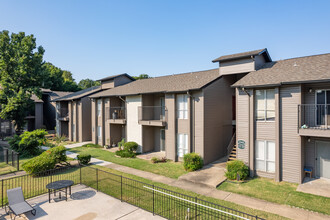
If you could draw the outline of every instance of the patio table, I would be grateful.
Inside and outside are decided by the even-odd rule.
[[[49,198],[49,204],[51,200],[51,192],[54,191],[54,196],[56,196],[56,191],[60,192],[59,193],[59,197],[61,200],[61,192],[65,193],[66,199],[67,202],[67,190],[69,187],[69,195],[71,195],[71,187],[74,183],[73,181],[69,180],[60,180],[58,181],[52,182],[46,185],[47,190],[48,188]]]

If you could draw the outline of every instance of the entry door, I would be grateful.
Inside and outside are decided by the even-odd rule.
[[[321,142],[316,142],[317,160],[317,165],[316,176],[330,179],[330,142],[323,142],[319,141]]]
[[[328,108],[330,104],[330,90],[317,90],[316,93],[316,119],[317,125],[330,125],[330,108]]]
[[[160,132],[160,151],[165,151],[165,129],[161,129]]]

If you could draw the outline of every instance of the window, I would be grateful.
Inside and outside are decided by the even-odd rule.
[[[100,104],[102,104],[101,101],[102,100],[97,100],[97,116],[100,117],[101,115],[101,111],[102,105]]]
[[[255,105],[256,111],[256,120],[261,121],[274,121],[275,119],[275,90],[273,89],[268,89],[266,90],[256,90],[256,96],[255,100],[256,106]]]
[[[271,141],[256,141],[255,155],[256,161],[256,170],[258,170],[268,172],[275,172],[275,143]]]
[[[100,138],[103,136],[100,134],[102,134],[101,131],[101,126],[98,126],[97,129],[97,137]]]
[[[177,151],[178,157],[182,157],[186,154],[188,153],[188,135],[186,134],[177,134]]]
[[[177,118],[180,119],[188,119],[188,96],[186,95],[177,95],[177,101],[176,105],[177,111]]]

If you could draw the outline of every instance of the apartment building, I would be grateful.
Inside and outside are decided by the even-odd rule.
[[[312,171],[313,177],[330,179],[330,113],[329,109],[330,101],[330,53],[312,56],[302,57],[265,63],[260,69],[249,73],[233,85],[236,90],[236,100],[237,158],[243,160],[250,168],[251,176],[256,175],[271,178],[277,181],[284,181],[301,183],[305,176],[305,171]]]
[[[111,145],[116,144],[123,138],[127,141],[134,141],[138,143],[140,152],[164,151],[167,158],[177,161],[182,159],[183,155],[189,152],[198,152],[207,164],[225,155],[227,147],[233,134],[233,103],[235,92],[230,86],[236,81],[236,76],[220,76],[219,68],[215,69],[139,80],[105,91],[100,92],[90,96],[92,100],[92,139],[94,143]]]
[[[42,93],[42,98],[38,98],[36,95],[32,95],[31,99],[34,103],[34,105],[27,114],[25,118],[26,121],[25,130],[30,131],[43,128],[49,130],[54,130],[55,126],[55,106],[51,101],[55,99],[70,94],[70,92],[54,91],[47,89],[41,89]],[[15,130],[14,126],[12,122],[8,120],[0,119],[0,130],[1,136],[10,136],[14,134]]]
[[[130,82],[134,80],[133,78],[126,74],[121,74],[119,75],[112,76],[99,80],[102,86],[96,86],[67,95],[57,99],[53,100],[53,102],[56,102],[56,134],[60,136],[65,136],[71,141],[79,142],[88,141],[92,141],[92,125],[91,102],[89,96],[101,91],[111,89],[116,87]]]

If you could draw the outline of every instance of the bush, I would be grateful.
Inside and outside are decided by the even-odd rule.
[[[166,157],[159,158],[155,157],[154,156],[151,160],[152,163],[165,163],[169,160],[167,160]]]
[[[117,146],[120,148],[118,149],[122,149],[123,145],[124,147],[125,142],[125,138],[123,138],[119,143],[118,141]]]
[[[243,161],[237,160],[233,161],[231,161],[227,162],[227,166],[226,167],[227,171],[225,174],[226,177],[231,180],[236,180],[237,176],[237,172],[240,176],[240,179],[243,180],[247,178],[249,174],[249,170],[248,166],[245,165]]]
[[[138,147],[138,144],[135,142],[126,142],[124,145],[124,150],[128,151],[132,151],[130,152],[135,151],[136,151]]]
[[[136,154],[132,151],[123,150],[119,150],[115,152],[115,155],[125,158],[135,158],[136,156]]]
[[[79,164],[87,165],[90,161],[91,159],[91,155],[86,153],[81,153],[83,154],[79,154],[77,157]]]
[[[44,152],[40,155],[29,160],[22,165],[23,169],[29,174],[34,174],[45,171],[55,168],[56,164],[64,162],[66,162],[66,153],[65,155],[66,150],[64,146],[59,146],[50,149]]]
[[[26,131],[22,134],[20,136],[16,135],[13,138],[9,139],[9,144],[12,149],[21,154],[21,156],[26,157],[39,155],[42,152],[40,147],[46,144],[47,140],[45,136],[48,135],[48,132],[42,129],[36,129],[38,130],[30,131],[32,132]]]
[[[203,166],[203,159],[196,153],[189,153],[184,155],[184,167],[186,171],[194,171],[202,168]]]
[[[86,144],[81,147],[95,148],[104,148],[100,145],[96,144]]]

